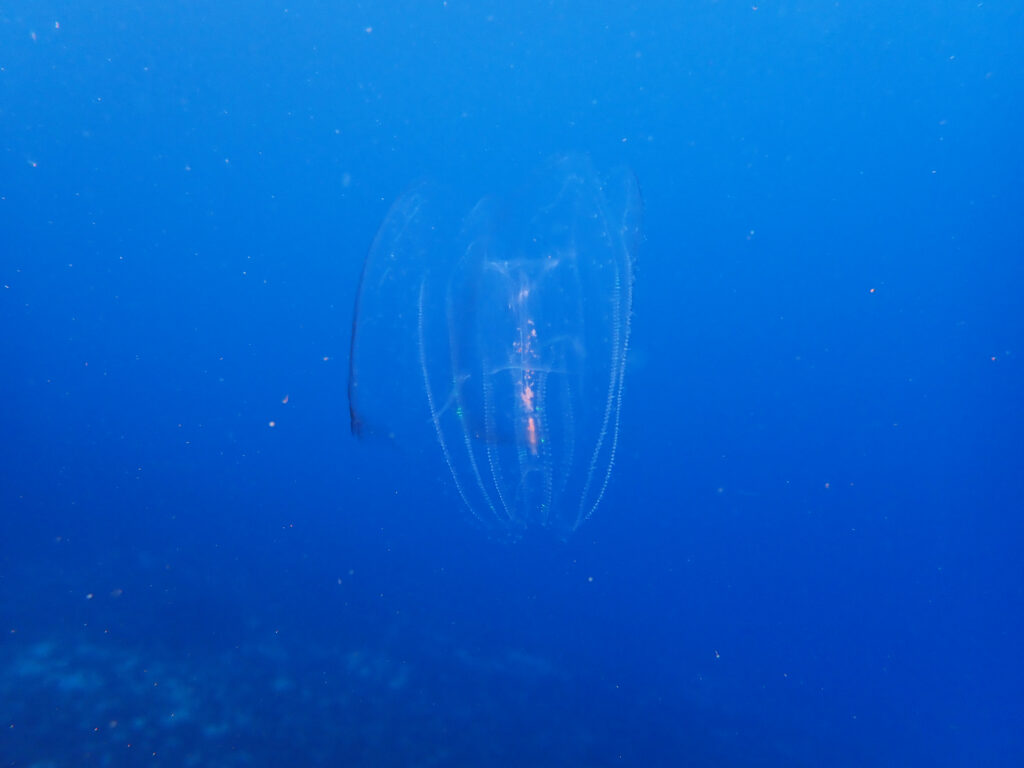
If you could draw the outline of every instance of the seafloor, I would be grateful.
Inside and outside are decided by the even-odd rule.
[[[669,702],[632,688],[627,682],[569,675],[547,660],[513,649],[482,656],[441,642],[412,660],[379,649],[332,647],[267,631],[261,641],[212,652],[119,641],[99,628],[66,635],[10,631],[0,642],[0,765],[22,768],[67,768],[137,766],[225,768],[243,766],[455,766],[680,765],[680,755],[688,766],[804,764],[779,742],[783,734],[766,733],[735,717],[711,716],[687,704],[688,715],[680,717],[681,698]]]

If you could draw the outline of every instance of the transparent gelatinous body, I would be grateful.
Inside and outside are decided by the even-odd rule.
[[[641,204],[635,177],[625,170],[602,180],[584,156],[561,156],[551,161],[530,183],[506,200],[484,198],[466,215],[448,209],[451,197],[423,185],[410,190],[391,207],[364,265],[353,323],[349,395],[353,433],[379,433],[401,442],[435,440],[466,507],[481,523],[514,534],[539,526],[567,535],[594,512],[604,495],[615,457],[632,307],[634,258],[639,235]]]

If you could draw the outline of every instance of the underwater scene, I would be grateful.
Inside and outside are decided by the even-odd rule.
[[[530,767],[799,768],[1024,766],[1024,239],[1023,234],[1024,11],[1000,2],[460,2],[14,2],[0,6],[0,768]]]

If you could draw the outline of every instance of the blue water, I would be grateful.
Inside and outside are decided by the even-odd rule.
[[[1014,766],[1024,764],[1022,385],[1024,152],[1024,13],[1002,2],[375,3],[62,3],[43,0],[0,7],[0,766]],[[644,198],[618,444],[609,484],[595,513],[569,536],[497,536],[466,511],[436,443],[356,439],[346,397],[353,306],[365,258],[392,203],[418,182],[445,185],[462,201],[506,193],[559,152],[585,158],[603,173],[631,167]],[[405,426],[430,426],[421,380],[398,390]]]

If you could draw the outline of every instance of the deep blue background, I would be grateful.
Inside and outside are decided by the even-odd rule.
[[[45,0],[0,8],[0,727],[0,765],[142,765],[106,720],[146,703],[103,676],[118,658],[166,666],[168,679],[189,680],[194,721],[210,710],[210,691],[240,691],[226,708],[254,710],[221,741],[146,731],[146,764],[263,765],[432,765],[1024,765],[1022,396],[1024,13],[1005,2],[403,2],[50,3]],[[413,179],[442,177],[471,197],[503,187],[558,150],[587,151],[599,167],[631,164],[644,188],[645,217],[619,458],[602,508],[569,542],[496,543],[466,523],[449,478],[416,469],[431,463],[350,437],[345,396],[349,325],[362,260],[390,203]],[[291,680],[324,677],[308,696],[264,685],[260,664]],[[272,738],[259,730],[285,713],[303,726]],[[358,687],[360,704],[324,709]],[[83,684],[76,665],[106,684]]]

